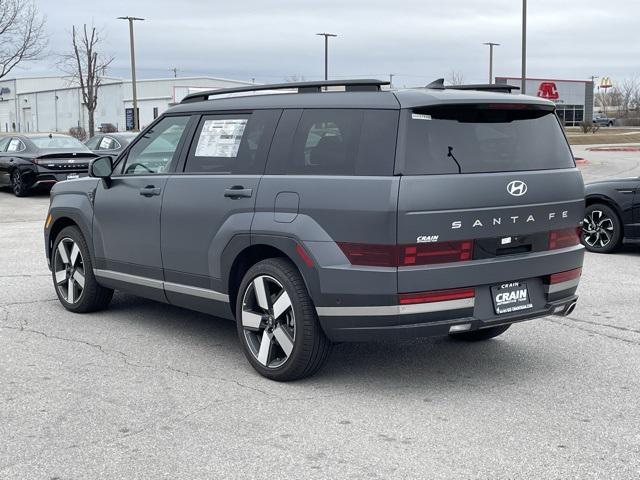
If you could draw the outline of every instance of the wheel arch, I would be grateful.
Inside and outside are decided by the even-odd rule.
[[[51,259],[52,250],[56,239],[60,232],[65,228],[71,226],[75,226],[79,228],[89,248],[89,253],[93,258],[93,244],[91,236],[90,226],[86,225],[78,216],[67,212],[67,213],[56,216],[54,216],[54,219],[46,232],[46,248],[47,258]]]
[[[318,290],[319,281],[317,273],[314,267],[307,264],[298,251],[301,246],[299,242],[292,238],[287,237],[266,236],[252,239],[251,243],[238,250],[235,255],[226,255],[228,246],[222,258],[232,258],[223,268],[224,275],[223,283],[227,288],[229,299],[229,304],[233,314],[235,315],[235,305],[240,284],[244,276],[250,267],[263,260],[270,258],[283,258],[289,260],[298,269],[312,299]]]
[[[594,204],[604,204],[608,206],[613,209],[618,216],[621,221],[623,217],[620,207],[615,200],[605,195],[601,194],[593,194],[587,196],[585,200],[585,209]]]

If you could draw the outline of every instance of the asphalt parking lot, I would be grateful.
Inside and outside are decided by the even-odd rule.
[[[43,250],[42,227],[48,204],[47,194],[21,199],[0,190],[0,479],[156,478],[550,478],[640,478],[640,246],[607,256],[587,255],[577,310],[569,318],[551,317],[518,324],[498,339],[479,344],[463,344],[440,338],[397,343],[337,345],[326,368],[314,378],[282,385],[259,377],[243,357],[231,322],[117,293],[108,311],[82,316],[66,312],[55,297]],[[583,168],[585,179],[640,175],[639,153],[595,153],[579,148],[575,152],[591,162]]]

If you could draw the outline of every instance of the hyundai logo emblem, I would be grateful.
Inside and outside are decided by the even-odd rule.
[[[510,195],[518,197],[526,194],[528,188],[525,182],[518,180],[516,180],[511,182],[507,186],[507,190]]]

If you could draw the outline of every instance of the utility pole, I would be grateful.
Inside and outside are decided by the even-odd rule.
[[[134,130],[139,132],[139,120],[137,100],[136,82],[135,63],[135,55],[134,36],[133,21],[143,21],[144,18],[124,16],[117,19],[128,20],[129,24],[130,42],[131,65],[132,77],[132,86],[133,108]]]
[[[521,93],[526,95],[526,78],[527,74],[526,67],[526,60],[527,38],[527,0],[523,0],[522,9],[522,67],[521,82],[522,80],[521,89]]]
[[[592,94],[593,98],[592,107],[592,117],[596,107],[597,101],[595,90],[595,80],[601,77],[593,75],[590,77],[592,84]]]
[[[389,88],[392,89],[393,89],[393,77],[396,75],[391,73],[389,75]]]
[[[494,47],[496,46],[500,46],[500,43],[487,42],[483,44],[489,46],[490,53],[489,56],[489,84],[493,84],[494,83],[493,76],[493,55]]]
[[[325,68],[324,77],[325,81],[328,80],[328,41],[329,37],[337,37],[337,34],[327,33],[318,33],[315,35],[319,36],[323,36],[324,38],[324,50],[325,64]]]

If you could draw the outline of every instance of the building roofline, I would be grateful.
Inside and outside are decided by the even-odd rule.
[[[203,79],[236,83],[240,84],[253,85],[253,83],[249,81],[240,80],[224,78],[202,75],[204,76],[177,77],[170,77],[150,78],[136,79],[136,83],[148,82],[155,81],[180,81],[199,80]],[[125,83],[131,83],[132,80],[130,79],[121,79]]]
[[[543,78],[527,77],[526,80],[539,81],[553,81],[560,82],[583,83],[592,83],[592,80],[583,80],[567,79],[547,78]],[[504,80],[513,80],[522,81],[522,77],[514,76],[497,76],[494,78]]]

